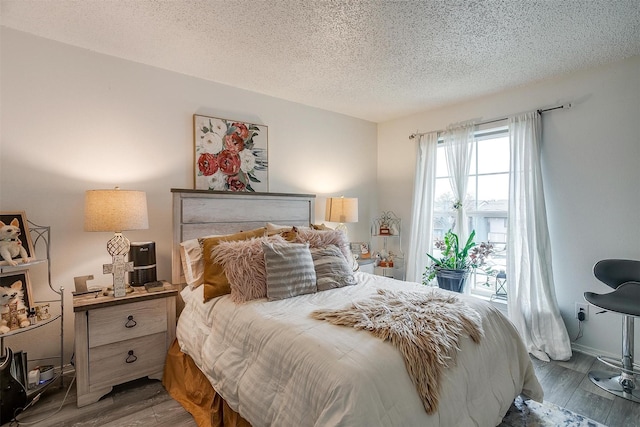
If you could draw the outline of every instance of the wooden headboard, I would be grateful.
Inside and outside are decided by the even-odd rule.
[[[264,227],[268,221],[275,224],[307,226],[314,222],[315,202],[315,195],[301,194],[233,192],[197,190],[171,189],[173,200],[173,218],[172,265],[172,283],[181,284],[185,282],[180,256],[180,242],[208,235],[222,235]]]

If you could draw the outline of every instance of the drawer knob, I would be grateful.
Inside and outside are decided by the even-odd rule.
[[[137,322],[133,319],[133,315],[129,315],[127,318],[127,322],[125,323],[125,327],[128,328],[132,328],[136,326],[137,324]]]
[[[126,363],[133,363],[137,360],[137,356],[135,355],[133,350],[129,350],[128,353],[128,355],[126,359]]]

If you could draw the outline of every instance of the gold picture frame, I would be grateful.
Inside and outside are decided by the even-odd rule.
[[[20,241],[21,246],[24,248],[27,254],[28,261],[35,259],[35,253],[29,226],[26,215],[24,211],[4,211],[0,213],[0,220],[2,223],[0,227],[14,225],[19,228],[20,233],[17,237]],[[0,258],[0,266],[7,266],[11,264],[8,261],[1,257]],[[18,263],[23,263],[22,257],[19,254],[11,259]],[[2,239],[7,238],[3,236]]]
[[[16,290],[22,292],[22,297],[26,312],[27,314],[34,306],[35,302],[32,295],[31,280],[30,282],[29,270],[18,270],[4,273],[0,273],[0,288],[13,288],[12,290]],[[0,289],[3,294],[5,289]],[[16,284],[20,282],[20,286]],[[8,304],[11,301],[7,301]]]

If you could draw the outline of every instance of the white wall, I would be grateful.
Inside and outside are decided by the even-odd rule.
[[[351,240],[368,240],[371,212],[375,212],[376,124],[345,116],[95,53],[4,28],[1,33],[1,74],[0,211],[26,211],[28,218],[40,224],[50,225],[52,230],[52,265],[54,286],[65,286],[66,306],[65,336],[68,363],[73,344],[72,294],[74,276],[94,274],[94,285],[108,284],[111,276],[102,275],[102,264],[111,262],[105,246],[109,233],[88,233],[83,231],[83,204],[85,190],[119,187],[147,191],[150,226],[149,230],[124,233],[133,241],[156,241],[159,278],[170,279],[171,209],[171,188],[193,188],[193,142],[192,115],[196,113],[267,125],[269,138],[269,191],[317,194],[316,220],[323,222],[325,197],[342,195],[360,198],[360,223],[349,225]],[[31,358],[51,354],[57,344],[55,327],[46,326],[36,333],[8,339],[6,344],[17,349],[21,344],[14,341],[27,336],[27,342],[44,342],[43,346],[24,345]],[[31,280],[37,297],[50,297],[40,280]]]
[[[544,181],[551,238],[556,291],[561,311],[571,337],[575,338],[579,326],[574,317],[574,303],[583,301],[584,291],[608,292],[608,288],[592,277],[592,265],[602,258],[640,258],[640,56],[627,60],[460,104],[429,111],[378,125],[378,199],[381,210],[392,209],[409,224],[416,153],[416,142],[407,140],[411,133],[443,129],[449,124],[472,119],[487,120],[568,102],[573,103],[573,109],[545,113],[543,120],[543,145],[542,149]],[[591,307],[589,321],[585,323],[583,338],[577,341],[575,348],[597,353],[619,354],[621,338],[621,317],[611,313],[596,315],[595,307]],[[636,330],[636,350],[640,355],[640,332]],[[406,226],[403,234],[407,243],[410,229]]]

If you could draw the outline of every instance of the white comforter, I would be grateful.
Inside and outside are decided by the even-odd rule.
[[[356,272],[359,285],[276,301],[257,300],[243,305],[235,305],[227,295],[202,304],[202,287],[192,291],[187,288],[182,292],[186,305],[178,324],[177,335],[182,351],[189,354],[209,379],[215,390],[237,411],[254,426],[475,426],[488,427],[498,425],[515,397],[522,393],[538,401],[542,400],[542,390],[535,376],[531,361],[514,327],[496,308],[472,297],[460,296],[482,315],[485,336],[478,346],[467,337],[462,338],[457,363],[443,372],[438,412],[432,415],[427,414],[406,370],[402,356],[391,344],[372,337],[368,332],[329,324],[309,317],[311,311],[321,308],[338,308],[376,293],[376,288],[397,289],[401,286],[414,290],[432,290],[423,286]]]

